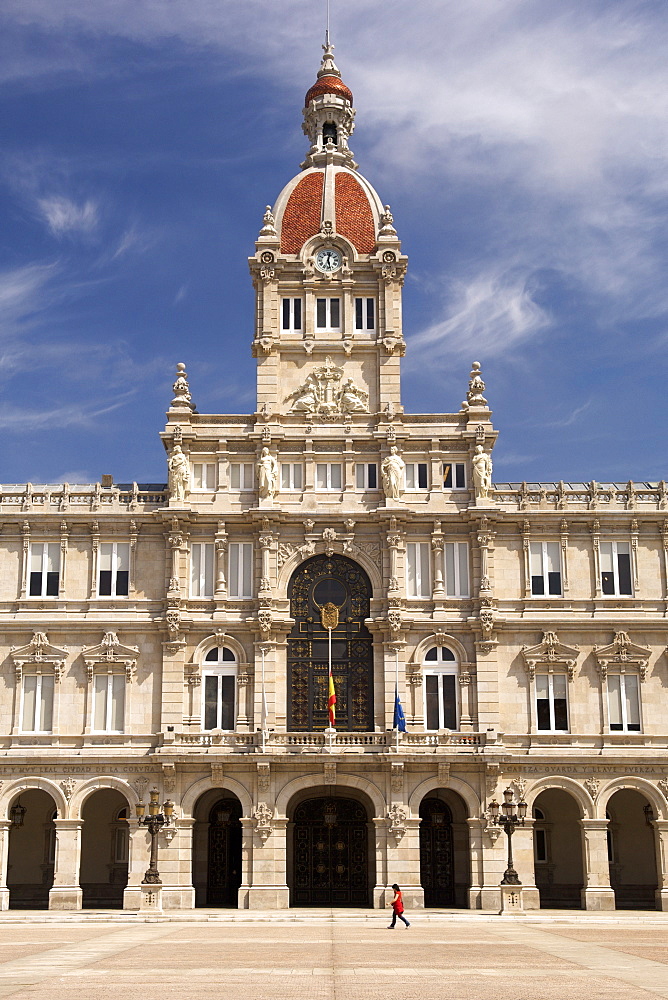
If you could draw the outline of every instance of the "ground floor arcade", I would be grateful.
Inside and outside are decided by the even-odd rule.
[[[176,765],[114,774],[60,778],[34,773],[4,780],[0,796],[0,903],[4,909],[138,909],[149,856],[149,833],[136,821],[136,805],[154,788],[174,803],[174,821],[157,835],[164,908],[227,907],[262,909],[293,907],[377,907],[386,905],[394,882],[400,883],[410,907],[497,909],[506,857],[506,836],[490,822],[486,804],[508,784],[528,802],[528,819],[513,837],[514,857],[528,908],[668,909],[668,807],[658,772],[656,779],[622,774],[582,780],[547,774],[531,780],[500,768],[442,763],[430,769],[400,760],[353,768],[346,760],[327,759],[296,768],[276,761],[254,762],[252,768],[232,762],[200,768]]]

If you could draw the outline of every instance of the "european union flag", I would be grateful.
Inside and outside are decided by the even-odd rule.
[[[406,732],[406,724],[405,717],[399,696],[398,689],[398,685],[395,685],[395,702],[394,711],[393,728],[398,730],[400,732]]]

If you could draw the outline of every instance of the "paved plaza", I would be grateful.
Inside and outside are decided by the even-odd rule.
[[[282,915],[215,912],[211,914],[176,914],[169,919],[93,914],[6,913],[0,916],[0,995],[20,1000],[103,1000],[138,994],[178,998],[241,997],[256,1000],[378,1000],[438,1000],[480,998],[498,995],[514,1000],[640,1000],[651,996],[668,997],[667,920],[662,914],[559,914],[509,918],[483,914],[414,914],[411,928],[387,931],[387,913],[360,910],[349,916],[337,911],[291,911]]]

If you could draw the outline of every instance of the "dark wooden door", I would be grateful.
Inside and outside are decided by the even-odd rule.
[[[336,607],[336,625],[332,630],[332,672],[336,695],[336,728],[345,731],[367,732],[373,729],[373,659],[372,638],[364,622],[368,618],[371,588],[369,579],[360,566],[345,557],[320,555],[308,560],[296,570],[289,587],[290,611],[295,623],[288,639],[288,728],[293,731],[322,731],[329,726],[328,712],[329,632],[323,621],[323,608],[327,605]]]
[[[240,821],[241,805],[237,799],[223,798],[210,811],[209,822],[208,853],[207,906],[236,908],[238,904],[238,890],[241,884],[242,830]]]
[[[292,895],[292,906],[365,907],[369,905],[368,820],[365,808],[354,800],[339,798],[316,798],[303,803],[296,810],[294,820],[294,865]]]
[[[450,907],[455,905],[452,815],[448,806],[443,802],[434,798],[426,798],[420,806],[420,868],[421,884],[424,890],[424,907]]]

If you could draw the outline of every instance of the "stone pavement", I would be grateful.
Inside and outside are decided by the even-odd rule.
[[[103,1000],[141,993],[151,998],[162,995],[180,1000],[219,998],[267,1000],[482,1000],[496,994],[511,1000],[645,1000],[650,997],[668,997],[668,914],[630,914],[545,913],[527,917],[505,917],[471,912],[413,913],[411,929],[386,930],[388,914],[378,911],[298,911],[254,915],[245,911],[185,912],[168,916],[134,919],[132,914],[88,913],[5,913],[0,915],[0,996],[21,1000]]]

